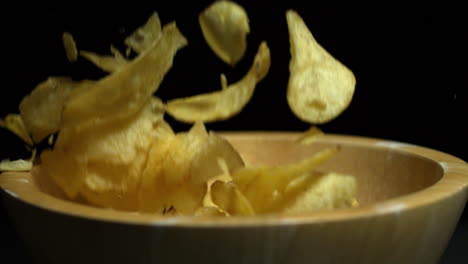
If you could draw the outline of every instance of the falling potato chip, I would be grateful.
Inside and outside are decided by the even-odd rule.
[[[0,127],[3,127],[9,130],[22,139],[23,141],[31,146],[33,145],[33,142],[28,132],[20,115],[18,114],[8,114],[2,121],[0,118]]]
[[[215,52],[218,57],[228,64],[233,65],[237,63],[243,56],[247,47],[246,36],[250,31],[248,19],[246,11],[239,5],[230,1],[216,1],[206,9],[199,15],[199,23],[204,37],[211,49]]]
[[[177,50],[184,46],[188,43],[173,22],[163,27],[162,36],[145,51],[132,61],[128,63],[119,70],[100,80],[90,87],[77,87],[70,95],[63,109],[63,121],[62,126],[78,125],[82,126],[89,125],[94,125],[104,121],[112,120],[134,115],[146,102],[157,89],[162,81],[164,76],[171,67]]]
[[[351,101],[353,96],[356,81],[352,72],[337,60],[330,55],[323,47],[318,44],[302,19],[295,11],[290,10],[286,13],[291,49],[290,74],[287,92],[287,98],[289,106],[296,116],[307,122],[316,124],[325,123],[335,118],[347,108]]]
[[[21,117],[27,130],[31,134],[34,141],[39,142],[49,135],[58,131],[60,127],[62,119],[62,109],[72,89],[81,85],[85,85],[90,81],[77,82],[65,77],[51,77],[37,86],[31,93],[22,100],[19,106]]]
[[[64,32],[62,38],[65,51],[67,59],[71,62],[75,62],[77,60],[78,54],[76,43],[72,35],[68,32]]]
[[[80,129],[73,127],[67,127],[60,130],[53,149],[44,151],[41,155],[41,164],[37,173],[52,178],[55,183],[64,190],[68,198],[74,199],[80,194],[92,204],[126,210],[137,208],[136,200],[136,193],[151,144],[155,139],[157,127],[162,116],[154,113],[152,104],[149,100],[146,105],[138,112],[134,116],[112,122],[101,123],[90,128]]]
[[[128,61],[115,47],[111,46],[111,51],[113,54],[113,56],[100,55],[93,52],[87,51],[80,51],[80,55],[90,61],[98,67],[104,71],[111,73],[116,71],[120,69],[125,65],[129,62]]]
[[[149,50],[151,46],[158,42],[162,35],[161,24],[157,13],[154,13],[148,20],[146,24],[137,29],[129,36],[124,41],[128,48],[133,50],[139,54],[146,50]],[[89,51],[80,51],[80,55],[90,61],[98,67],[107,72],[111,73],[120,69],[129,62],[115,47],[111,46],[111,51],[113,56],[100,55]],[[127,49],[127,54],[130,52]]]
[[[299,137],[297,140],[298,143],[306,145],[310,144],[316,141],[320,136],[324,135],[323,131],[321,130],[316,126],[313,126],[301,135]]]
[[[209,122],[227,119],[239,113],[248,102],[252,96],[254,92],[256,84],[264,78],[269,71],[270,63],[270,52],[266,42],[262,42],[260,46],[252,66],[246,76],[241,80],[236,83],[232,84],[228,87],[216,92],[198,95],[186,98],[177,99],[169,101],[166,106],[167,112],[177,120],[185,122],[194,122],[198,121]]]
[[[146,24],[142,26],[137,29],[128,37],[124,41],[127,46],[132,49],[137,53],[141,53],[146,50],[148,50],[150,46],[157,42],[161,35],[161,23],[159,17],[157,13],[153,13],[151,17],[148,20]]]
[[[198,215],[223,216],[306,211],[356,206],[354,178],[344,175],[317,173],[314,169],[335,154],[339,149],[331,148],[296,163],[267,168],[245,168],[242,158],[229,142],[215,133],[207,131],[203,122],[226,119],[240,112],[252,96],[256,85],[268,73],[270,65],[270,52],[265,42],[261,43],[252,67],[242,80],[228,87],[225,75],[221,75],[221,90],[214,93],[173,100],[166,105],[157,97],[152,96],[171,67],[175,53],[188,43],[173,22],[161,28],[158,16],[155,12],[145,25],[139,28],[124,41],[127,46],[138,54],[134,60],[127,59],[111,45],[112,56],[104,56],[85,51],[80,54],[110,74],[99,81],[75,81],[61,77],[53,77],[39,85],[20,105],[21,114],[0,121],[0,125],[8,127],[20,135],[31,133],[36,143],[49,136],[51,148],[41,153],[40,164],[32,172],[39,179],[48,179],[52,185],[64,192],[63,197],[93,205],[122,210],[149,212],[165,215]],[[200,25],[209,45],[224,60],[234,65],[245,51],[245,38],[249,30],[245,10],[231,2],[221,1],[214,4],[199,16]],[[175,133],[163,117],[166,110],[178,120],[195,123],[189,132]],[[71,35],[64,33],[64,45],[70,60],[76,59],[76,45]],[[21,170],[30,168],[28,161],[2,161],[0,168]],[[324,97],[320,96],[307,103],[318,109],[329,110],[331,101],[321,101]],[[298,141],[307,145],[321,133],[313,127]],[[323,73],[322,61],[312,56],[315,70]],[[310,45],[326,55],[319,45],[290,40],[295,43]],[[323,81],[319,81],[318,91],[325,95]],[[294,64],[303,65],[302,59],[293,57]]]

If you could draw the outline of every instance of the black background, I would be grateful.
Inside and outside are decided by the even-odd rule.
[[[101,8],[75,2],[61,5],[19,5],[3,8],[1,52],[2,73],[0,81],[0,116],[17,111],[20,100],[40,82],[53,75],[67,75],[77,79],[101,77],[105,75],[83,59],[74,64],[67,63],[61,40],[62,33],[69,30],[74,36],[79,48],[108,54],[110,43],[123,49],[123,39],[138,26],[144,24],[153,11],[158,11],[163,24],[175,20],[179,28],[189,41],[189,45],[176,55],[173,67],[163,82],[157,93],[163,100],[221,89],[218,75],[225,73],[229,83],[239,80],[249,68],[261,40],[266,40],[271,50],[272,64],[269,74],[258,86],[252,100],[240,114],[227,121],[206,125],[211,130],[304,130],[311,126],[296,118],[288,108],[285,95],[289,73],[289,43],[285,15],[287,8],[295,9],[304,19],[319,43],[339,60],[353,71],[357,80],[356,91],[351,105],[342,115],[321,127],[325,132],[374,137],[406,142],[433,148],[468,160],[467,127],[466,129],[468,103],[465,52],[466,22],[459,6],[423,5],[418,6],[398,5],[343,5],[331,2],[326,6],[318,6],[312,2],[290,0],[275,4],[270,1],[239,1],[249,13],[251,32],[248,37],[248,49],[242,60],[233,68],[220,61],[205,43],[198,25],[198,13],[212,1],[154,1],[143,6],[132,6],[128,3],[113,3]],[[468,263],[468,216],[465,212],[443,259],[442,263]],[[26,156],[26,152],[21,142],[6,131],[0,130],[0,159]],[[17,256],[24,253],[6,219],[5,212],[0,208],[1,238],[10,242],[0,250],[2,255]],[[176,130],[184,130],[189,127],[167,117]]]

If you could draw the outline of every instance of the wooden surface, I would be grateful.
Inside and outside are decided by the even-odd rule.
[[[91,258],[97,261],[110,254],[119,255],[118,247],[125,247],[126,243],[118,244],[118,237],[132,237],[133,246],[127,249],[134,259],[143,263],[153,259],[163,262],[170,260],[182,262],[195,258],[214,261],[223,259],[229,263],[237,263],[243,259],[248,263],[307,263],[313,260],[324,263],[436,263],[443,252],[460,216],[468,196],[468,165],[460,159],[444,153],[412,145],[375,139],[329,135],[310,146],[302,146],[293,143],[296,133],[257,133],[224,133],[248,163],[261,165],[285,163],[299,159],[326,146],[341,145],[341,151],[333,161],[324,165],[321,169],[351,174],[357,177],[359,208],[292,216],[273,216],[242,218],[168,218],[96,208],[59,199],[40,190],[29,173],[5,173],[0,176],[0,185],[6,192],[4,200],[20,233],[32,251],[41,252],[60,249],[56,263],[70,256],[81,244],[101,242],[101,251],[81,250],[75,261]],[[46,245],[41,238],[40,224],[48,225]],[[116,263],[123,263],[124,257],[115,257]],[[185,254],[177,254],[179,248],[185,248]],[[200,250],[193,250],[195,240]],[[96,240],[96,232],[103,234]],[[38,219],[32,225],[30,218]],[[154,255],[154,249],[161,254]],[[168,254],[175,254],[171,259]]]

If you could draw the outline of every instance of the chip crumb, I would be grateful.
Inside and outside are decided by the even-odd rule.
[[[66,54],[67,59],[71,62],[75,62],[77,61],[78,53],[75,40],[74,39],[72,35],[68,32],[64,32],[62,37],[63,41],[63,43]]]

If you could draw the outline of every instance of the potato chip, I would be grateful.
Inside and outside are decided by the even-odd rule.
[[[233,65],[237,63],[243,56],[247,47],[246,36],[250,31],[248,19],[246,11],[239,5],[230,1],[217,1],[212,4],[199,15],[199,23],[204,37],[209,46],[215,53],[218,57],[228,64]]]
[[[113,56],[105,56],[97,54],[93,52],[87,51],[80,51],[80,55],[90,61],[98,67],[104,71],[107,72],[111,73],[116,71],[120,69],[128,63],[128,60],[124,58],[122,54],[115,48],[111,45],[111,51],[113,54]]]
[[[324,135],[323,131],[321,130],[316,126],[313,126],[301,135],[299,137],[297,140],[298,143],[306,145],[310,144],[316,141],[320,136]]]
[[[238,188],[234,182],[229,182],[215,181],[211,187],[211,192],[213,203],[217,205],[223,212],[227,212],[229,215],[250,216],[255,215],[255,211],[251,203]]]
[[[306,187],[307,189],[301,192],[298,196],[292,203],[281,211],[288,214],[295,213],[305,213],[320,210],[329,210],[342,208],[357,207],[357,202],[355,198],[356,192],[356,181],[354,177],[335,173],[329,173],[323,174],[316,178],[314,182]]]
[[[194,214],[194,216],[199,217],[223,217],[227,216],[226,213],[222,212],[216,207],[200,207]]]
[[[211,190],[212,185],[216,182],[219,181],[227,183],[228,182],[232,182],[232,179],[229,172],[227,168],[225,169],[228,171],[225,171],[221,174],[208,180],[206,184],[207,189],[205,195],[203,199],[203,207],[201,208],[214,208],[220,212],[218,213],[220,213],[227,216],[228,214],[227,212],[223,210],[217,205],[213,202]],[[227,167],[224,160],[220,159],[217,161],[221,161],[223,162],[225,167]]]
[[[19,160],[14,160],[12,161],[8,160],[4,160],[0,161],[0,172],[3,171],[30,171],[32,167],[32,161],[30,160],[17,159]]]
[[[44,173],[53,178],[57,185],[64,189],[69,198],[75,198],[80,192],[88,200],[94,204],[111,206],[115,208],[128,209],[124,202],[119,202],[119,197],[129,197],[136,193],[150,146],[155,139],[157,127],[163,115],[154,113],[150,100],[145,107],[134,116],[129,118],[97,125],[88,129],[77,129],[73,127],[63,128],[59,133],[52,152],[48,150],[42,153],[41,160],[40,173]],[[67,173],[67,168],[74,171]]]
[[[236,83],[230,85],[226,88],[212,93],[198,95],[186,98],[176,99],[167,102],[166,109],[169,114],[179,121],[188,122],[194,122],[198,121],[209,122],[227,119],[239,113],[248,102],[252,96],[254,92],[256,84],[264,78],[269,71],[270,63],[270,52],[266,42],[262,42],[260,46],[252,66],[244,78]]]
[[[87,81],[81,82],[77,82],[65,77],[51,77],[37,86],[31,93],[22,100],[19,106],[21,117],[28,132],[31,133],[32,137],[35,142],[39,142],[50,134],[57,132],[61,126],[62,116],[62,112],[65,102],[73,88],[88,83]]]
[[[288,25],[291,50],[290,74],[287,92],[287,97],[288,103],[291,109],[297,117],[307,122],[319,124],[328,122],[336,117],[346,109],[351,102],[355,88],[355,78],[352,72],[337,60],[330,55],[314,38],[302,19],[295,11],[289,10],[286,15]]]
[[[190,172],[194,157],[200,153],[209,138],[206,130],[202,123],[196,123],[189,132],[178,133],[173,137],[162,161],[162,166],[159,172],[160,174],[157,184],[153,185],[153,189],[157,191],[155,199],[148,201],[154,203],[159,201],[159,205],[163,207],[172,206],[182,215],[192,214],[202,205],[203,196],[206,191],[205,183],[196,178],[202,176],[209,177],[213,175],[195,175]]]
[[[135,59],[124,66],[118,71],[98,81],[93,85],[89,87],[77,87],[70,96],[65,105],[63,112],[63,127],[73,125],[82,126],[99,124],[98,123],[134,115],[146,102],[157,89],[162,81],[164,76],[171,67],[173,62],[173,58],[178,50],[187,44],[186,40],[177,28],[174,22],[163,27],[162,36],[158,40],[153,42],[146,51],[142,53]]]
[[[78,53],[75,40],[74,39],[72,35],[68,32],[64,32],[62,38],[65,51],[67,59],[71,62],[75,62],[77,61]]]
[[[162,32],[161,29],[161,23],[159,17],[157,13],[153,13],[151,17],[148,20],[146,24],[142,26],[137,29],[129,36],[124,41],[126,45],[137,53],[141,53],[149,48],[153,43],[157,42],[160,37]]]
[[[314,174],[312,174],[313,170],[319,165],[333,156],[338,150],[335,148],[328,148],[304,160],[294,163],[281,166],[261,168],[250,168],[248,167],[237,170],[231,175],[234,182],[241,192],[250,202],[255,212],[259,214],[272,212],[280,210],[286,206],[290,200],[294,198],[298,193],[292,192],[289,183],[302,177],[306,177],[306,180],[301,181],[308,182],[309,177],[313,178]]]
[[[155,140],[153,140],[151,147],[148,152],[148,156],[146,164],[141,176],[141,184],[139,194],[139,210],[143,212],[162,212],[169,202],[167,202],[163,196],[166,192],[164,181],[164,177],[161,172],[163,168],[164,161],[170,149],[171,144],[175,134],[170,130],[165,129],[163,126],[157,126],[162,130],[154,134],[158,135]]]
[[[244,167],[244,163],[238,152],[234,148],[227,140],[219,136],[215,132],[210,132],[204,145],[192,159],[192,163],[190,168],[190,172],[193,182],[200,183],[205,183],[214,176],[216,176],[227,172],[231,173],[239,168]],[[218,160],[222,160],[225,165],[225,171],[220,167]]]
[[[45,150],[40,154],[41,164],[37,170],[33,170],[34,177],[52,179],[63,191],[68,198],[75,198],[78,194],[84,182],[86,170],[86,161],[79,158],[84,158],[82,157],[75,158],[67,154],[66,149],[60,148],[56,148],[53,150]]]
[[[33,142],[28,132],[20,115],[18,114],[8,114],[2,121],[0,118],[0,127],[3,127],[9,130],[23,140],[23,141],[31,146],[33,145]]]
[[[158,42],[162,35],[161,24],[157,13],[154,13],[148,20],[146,24],[137,29],[129,36],[124,41],[127,46],[138,54],[150,48],[153,44]],[[115,47],[111,46],[111,51],[114,56],[105,56],[97,54],[93,52],[85,51],[80,51],[80,55],[90,61],[98,67],[107,72],[111,73],[120,69],[129,62]]]
[[[169,136],[154,143],[149,155],[146,169],[143,174],[142,187],[140,197],[140,210],[147,212],[161,212],[166,206],[173,206],[181,215],[193,214],[203,206],[203,202],[207,189],[207,181],[212,178],[222,173],[217,163],[218,157],[226,161],[228,171],[232,171],[243,166],[242,160],[238,154],[227,141],[212,133],[208,133],[202,123],[198,122],[188,132],[184,132]]]

